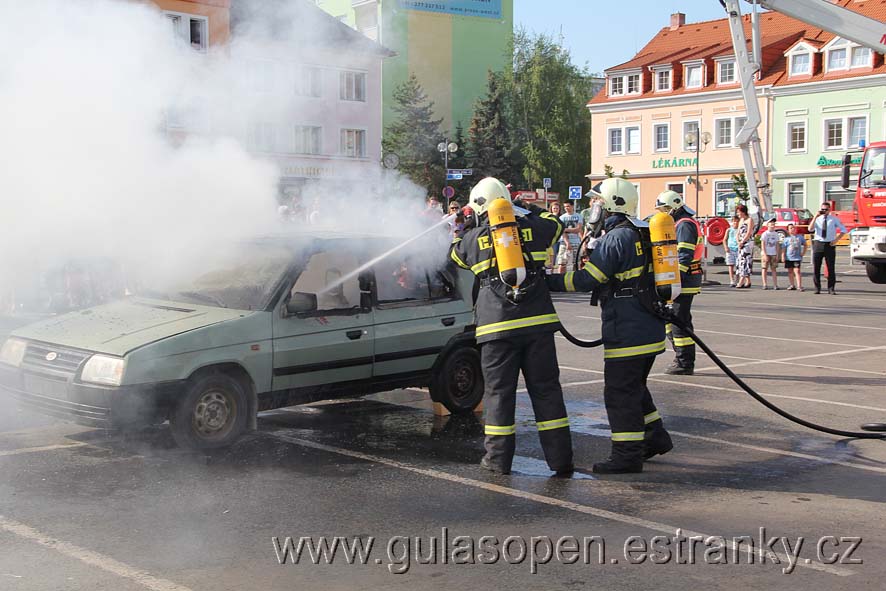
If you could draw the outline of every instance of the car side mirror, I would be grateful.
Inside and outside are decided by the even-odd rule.
[[[292,295],[290,299],[286,304],[285,308],[288,315],[294,315],[307,313],[315,311],[318,309],[317,300],[317,295],[312,293],[297,292]]]
[[[843,158],[842,168],[841,187],[845,190],[849,190],[850,180],[850,167],[852,159],[852,154],[846,154]]]

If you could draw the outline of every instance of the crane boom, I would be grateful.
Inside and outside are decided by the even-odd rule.
[[[752,200],[751,214],[772,210],[771,189],[758,130],[762,120],[755,85],[755,76],[762,66],[752,60],[760,60],[762,55],[757,7],[761,7],[781,13],[877,51],[886,54],[886,24],[825,0],[745,0],[754,6],[751,20],[753,54],[749,54],[741,15],[740,0],[719,0],[727,13],[736,61],[736,68],[748,119],[736,136],[736,141],[742,152],[749,193]]]

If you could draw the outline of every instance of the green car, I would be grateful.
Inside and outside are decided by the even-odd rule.
[[[179,446],[204,449],[228,446],[249,428],[255,428],[257,412],[338,397],[350,397],[408,387],[429,387],[431,398],[455,413],[470,413],[482,399],[483,387],[479,355],[475,342],[471,294],[474,276],[467,272],[434,265],[405,249],[357,274],[358,267],[396,244],[390,238],[325,233],[321,234],[266,238],[245,243],[197,266],[177,262],[174,277],[163,277],[161,290],[136,289],[138,296],[48,319],[16,330],[0,349],[0,389],[35,411],[91,426],[131,430],[168,421]]]

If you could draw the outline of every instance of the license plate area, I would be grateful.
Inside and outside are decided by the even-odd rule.
[[[29,374],[24,374],[24,388],[27,393],[46,397],[61,400],[67,400],[67,387],[66,382],[55,380]]]

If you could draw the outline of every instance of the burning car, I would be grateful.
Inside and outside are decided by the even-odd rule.
[[[92,426],[131,430],[168,420],[175,440],[183,447],[206,449],[228,446],[246,430],[255,427],[258,411],[340,397],[350,397],[406,387],[429,387],[431,397],[455,413],[470,413],[480,402],[484,390],[474,334],[470,273],[430,264],[416,255],[394,255],[361,272],[361,265],[393,245],[388,237],[318,234],[296,238],[273,237],[241,244],[233,255],[220,256],[169,279],[162,288],[144,289],[125,299],[47,319],[15,331],[0,350],[0,390],[37,412]]]

